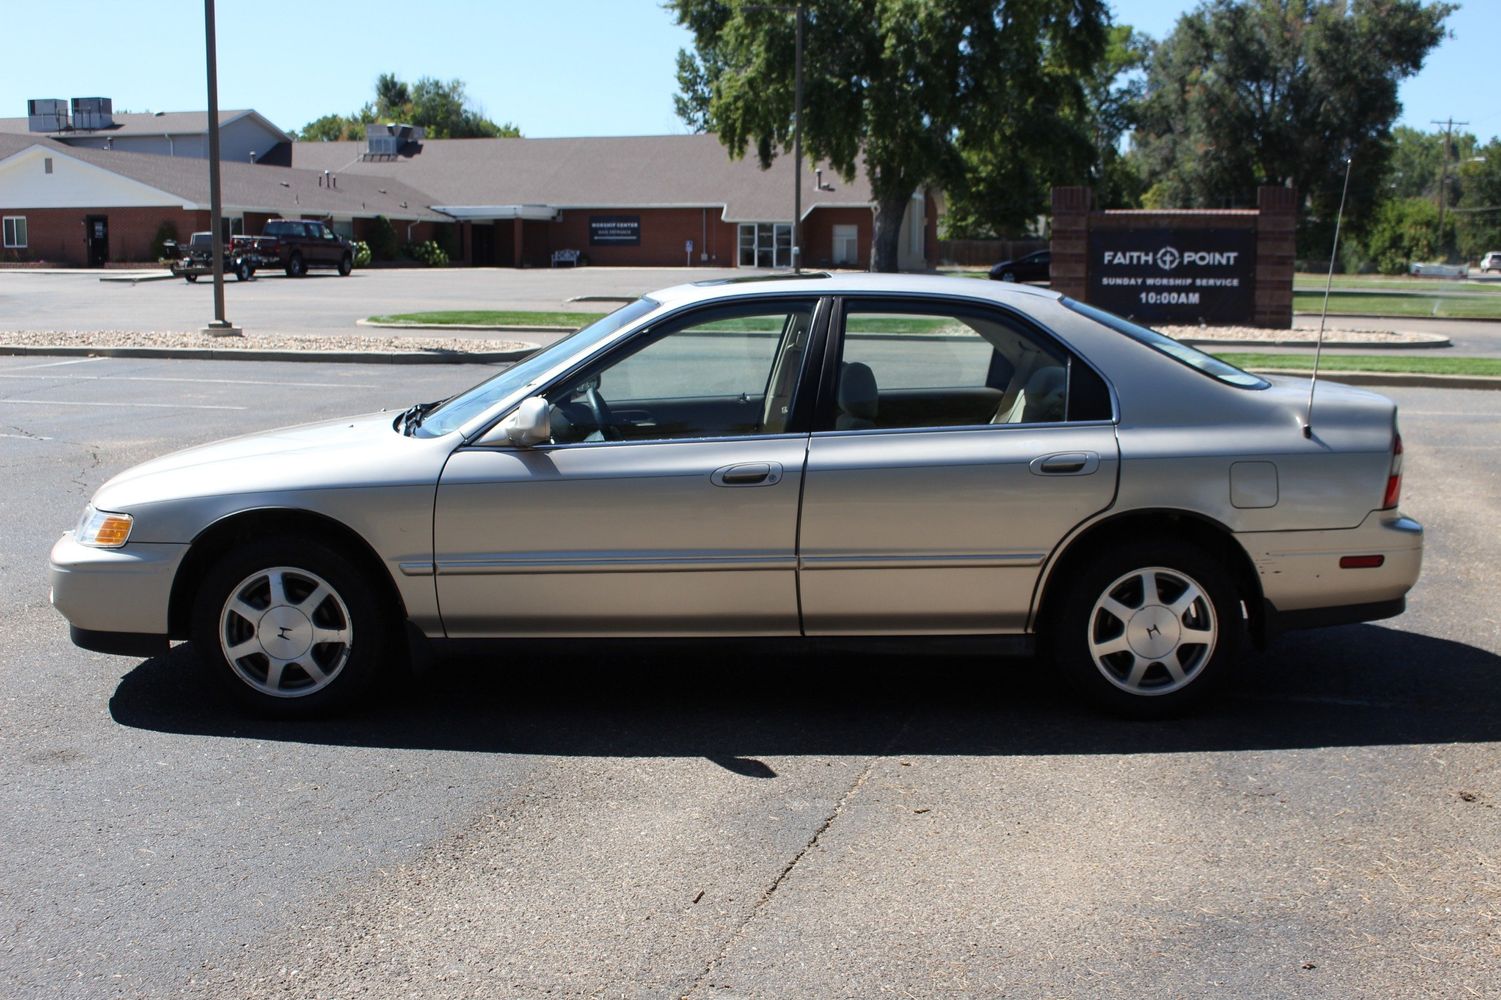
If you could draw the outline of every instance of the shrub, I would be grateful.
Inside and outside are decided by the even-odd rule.
[[[175,223],[170,220],[164,220],[159,226],[150,246],[150,258],[158,261],[167,257],[164,245],[167,241],[179,241],[179,234]]]
[[[372,260],[372,252],[369,244],[363,241],[355,241],[351,243],[353,258],[353,263],[356,268],[364,268],[369,266]]]
[[[401,248],[404,255],[429,267],[443,267],[449,264],[449,256],[442,247],[434,241],[430,240],[419,243],[408,243]]]
[[[370,228],[369,239],[369,246],[374,260],[387,261],[394,260],[397,256],[398,241],[396,232],[390,221],[385,216],[377,215]]]

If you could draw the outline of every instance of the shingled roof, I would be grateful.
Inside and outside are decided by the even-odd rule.
[[[290,215],[336,214],[369,217],[379,214],[394,219],[417,221],[448,221],[446,217],[429,208],[431,197],[399,181],[381,177],[340,175],[336,187],[324,185],[321,171],[240,163],[223,162],[220,169],[224,208],[228,211],[268,211]],[[36,145],[132,179],[180,199],[186,208],[207,209],[210,202],[208,165],[207,160],[74,147],[37,136],[0,134],[0,161]]]
[[[365,160],[362,142],[296,142],[293,147],[293,167],[332,171],[341,177],[373,176],[397,180],[428,193],[433,206],[530,205],[566,208],[604,208],[703,207],[722,208],[725,221],[770,221],[791,216],[791,158],[779,158],[769,170],[761,170],[753,154],[735,161],[713,134],[622,137],[461,139],[425,140],[414,155]],[[822,181],[834,190],[816,190],[812,170],[805,179],[802,197],[804,213],[821,206],[868,207],[873,201],[862,164],[849,184],[827,168]]]
[[[141,113],[116,113],[112,115],[115,125],[104,129],[73,129],[55,132],[39,133],[30,132],[28,117],[0,118],[0,133],[7,133],[65,139],[70,136],[88,137],[103,136],[148,136],[204,134],[207,130],[208,122],[207,111]],[[220,110],[219,123],[221,128],[247,116],[252,116],[266,127],[277,133],[283,141],[291,141],[291,137],[253,109]]]

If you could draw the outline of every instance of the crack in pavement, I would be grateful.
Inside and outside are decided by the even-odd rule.
[[[743,920],[730,931],[719,951],[704,967],[688,989],[682,994],[683,1000],[687,1000],[701,989],[727,957],[732,947],[758,915],[764,911],[779,888],[797,866],[814,848],[866,782],[879,762],[891,756],[892,749],[907,732],[911,719],[909,715],[878,754],[872,756],[850,787],[842,794],[829,814],[824,818],[805,845],[799,849],[772,881]]]

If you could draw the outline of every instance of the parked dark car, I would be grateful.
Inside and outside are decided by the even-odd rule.
[[[176,257],[169,266],[173,275],[182,277],[191,284],[201,275],[213,275],[212,232],[205,231],[191,234],[188,244],[181,247],[173,241],[167,241],[164,247],[169,257]],[[225,247],[223,270],[226,275],[232,274],[240,281],[248,280],[254,274],[254,267],[244,255],[236,252],[232,245]]]
[[[353,250],[351,244],[321,221],[274,219],[267,222],[260,237],[236,236],[232,242],[236,251],[245,255],[254,268],[281,268],[288,277],[302,277],[312,267],[336,268],[341,275],[347,275],[353,270]]]
[[[1046,282],[1050,280],[1051,250],[1041,250],[1016,259],[1004,261],[997,264],[990,270],[989,277],[993,280],[1012,282]]]

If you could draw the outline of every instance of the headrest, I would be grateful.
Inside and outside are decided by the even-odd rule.
[[[863,363],[847,363],[842,366],[837,395],[838,408],[845,414],[865,420],[873,420],[877,417],[878,401],[878,389],[872,368]]]
[[[1022,418],[1023,422],[1056,422],[1064,419],[1067,381],[1066,369],[1061,366],[1048,366],[1039,369],[1030,376],[1024,390],[1025,403]]]

